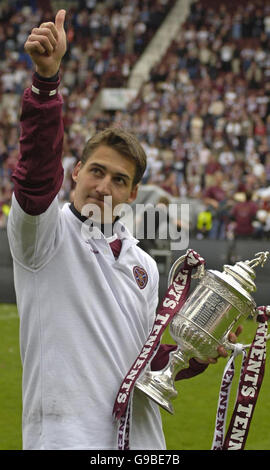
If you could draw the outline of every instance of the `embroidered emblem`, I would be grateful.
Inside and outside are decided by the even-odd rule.
[[[133,269],[133,273],[136,281],[140,289],[146,288],[145,287],[148,281],[148,276],[146,271],[141,267],[135,266]]]

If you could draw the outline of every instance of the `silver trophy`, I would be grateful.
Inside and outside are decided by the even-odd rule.
[[[199,283],[180,310],[173,318],[169,326],[171,335],[178,347],[170,356],[169,362],[163,370],[157,371],[146,370],[136,382],[136,387],[171,414],[174,412],[171,400],[176,398],[177,392],[174,386],[174,379],[179,371],[188,367],[190,359],[194,357],[204,360],[218,355],[217,351],[218,345],[223,345],[227,349],[233,349],[234,345],[228,341],[228,335],[231,330],[249,316],[255,316],[256,310],[256,304],[250,293],[256,291],[256,286],[254,280],[256,276],[254,269],[257,265],[263,266],[270,252],[259,252],[252,261],[238,262],[233,266],[224,264],[223,272],[212,270],[204,270],[204,264],[199,267],[196,274],[192,276],[200,279]],[[170,270],[168,278],[168,286],[172,283],[178,271],[179,267],[185,259],[185,255],[177,259]]]

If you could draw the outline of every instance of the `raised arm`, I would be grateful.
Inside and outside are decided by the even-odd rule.
[[[55,75],[59,70],[62,58],[66,51],[66,36],[64,28],[64,22],[66,13],[64,9],[57,12],[55,19],[55,23],[51,22],[42,23],[38,28],[34,28],[28,38],[25,44],[25,50],[30,56],[35,65],[36,71],[41,76],[49,78]]]
[[[13,174],[15,196],[22,209],[29,215],[38,215],[45,212],[61,188],[63,177],[63,170],[61,161],[62,155],[63,133],[62,110],[62,99],[57,90],[59,83],[58,73],[62,58],[66,51],[66,36],[64,28],[65,10],[61,10],[56,14],[55,23],[51,22],[44,23],[33,29],[25,44],[25,49],[32,59],[35,66],[35,70],[32,87],[25,90],[22,103],[21,122],[20,155],[17,165]]]

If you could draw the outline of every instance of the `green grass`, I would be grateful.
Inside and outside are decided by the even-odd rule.
[[[210,450],[213,437],[218,395],[223,371],[226,363],[226,359],[220,359],[217,364],[209,366],[204,373],[194,378],[177,382],[178,397],[172,402],[176,413],[172,415],[162,410],[162,414],[168,450]],[[0,426],[0,450],[21,450],[21,366],[19,350],[19,321],[15,305],[0,304]],[[267,356],[265,375],[245,448],[247,450],[270,450],[269,430],[270,408],[270,383],[269,360]],[[245,321],[244,330],[239,340],[245,343],[250,343],[255,334],[256,324],[252,321]],[[240,358],[237,358],[235,379],[232,386],[228,420],[231,416],[235,398],[239,375],[240,363]],[[166,331],[163,341],[171,343],[170,337]]]
[[[222,378],[227,359],[220,358],[217,364],[209,365],[205,372],[193,378],[186,380],[177,381],[175,385],[178,392],[177,398],[172,402],[174,407],[174,415],[171,415],[162,409],[162,414],[168,449],[179,450],[210,450],[213,438],[219,392]],[[244,450],[270,450],[270,433],[269,429],[270,409],[270,384],[269,357],[266,357],[266,365],[264,378],[256,405],[247,440]],[[238,356],[235,361],[236,369],[231,389],[227,420],[227,426],[231,418],[235,402],[241,364],[241,356]],[[244,344],[250,344],[254,337],[257,325],[253,320],[248,320],[243,323],[244,330],[238,340]],[[163,342],[171,342],[167,330],[163,338]]]
[[[22,448],[21,439],[21,374],[22,376],[19,347],[19,321],[16,306],[14,305],[1,304],[0,307],[0,424],[0,450],[17,450]]]

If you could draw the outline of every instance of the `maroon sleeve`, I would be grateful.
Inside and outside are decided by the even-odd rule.
[[[208,198],[212,198],[213,194],[212,196],[212,191],[211,187],[206,189],[205,189],[203,193],[203,197]]]
[[[151,370],[155,371],[156,370],[160,370],[164,368],[167,364],[169,359],[169,353],[177,349],[175,345],[161,344],[158,350],[151,363]],[[175,381],[179,380],[192,377],[197,375],[203,372],[208,366],[208,364],[202,364],[198,363],[195,359],[190,359],[189,363],[189,367],[180,371],[176,376]]]
[[[63,134],[62,107],[62,96],[56,91],[60,81],[54,82],[41,81],[33,74],[33,88],[27,88],[24,93],[22,102],[21,121],[20,151],[19,160],[12,176],[14,184],[14,192],[17,200],[21,207],[27,214],[34,215],[38,215],[44,212],[49,206],[58,193],[61,187],[63,179],[63,169],[61,160],[62,156]]]

